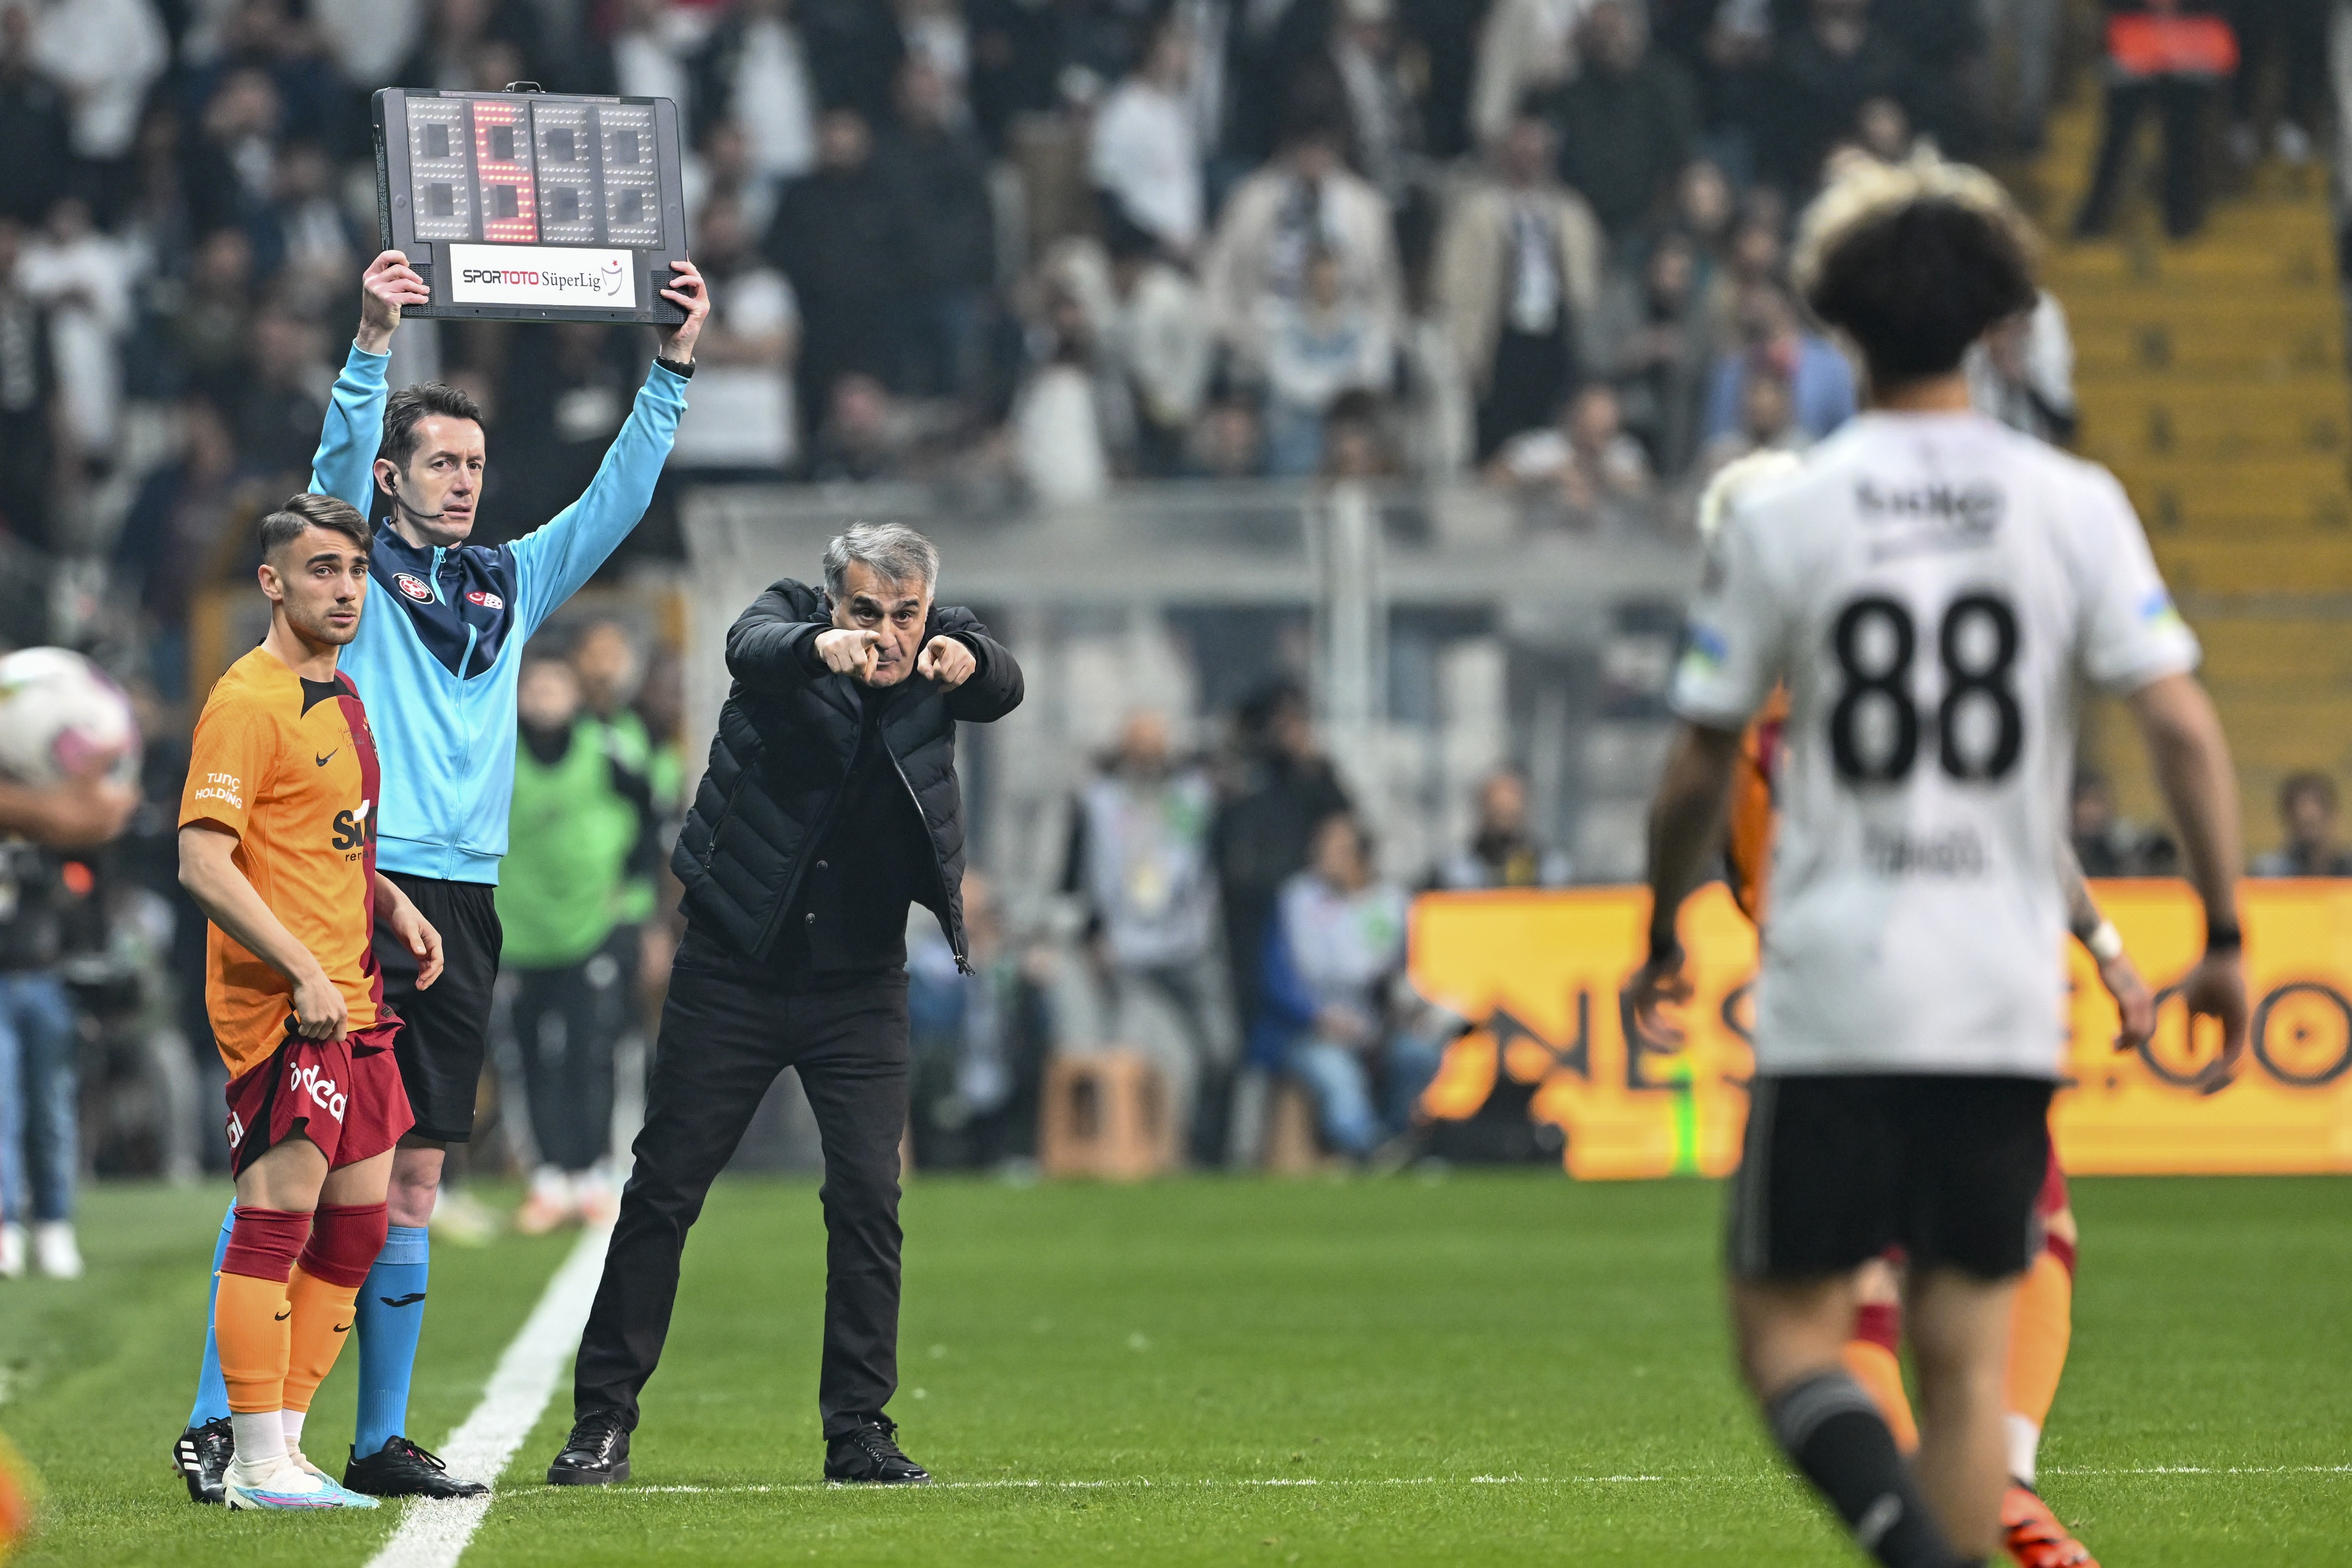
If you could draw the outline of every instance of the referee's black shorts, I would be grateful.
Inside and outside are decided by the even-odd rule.
[[[466,1143],[473,1131],[478,1087],[484,1062],[493,990],[499,970],[503,932],[496,911],[494,885],[387,873],[441,935],[445,971],[429,989],[417,988],[418,961],[381,921],[376,926],[374,952],[383,977],[385,997],[404,1024],[395,1041],[394,1052],[415,1119],[412,1136],[437,1143]]]
[[[2023,1272],[2042,1245],[2036,1200],[2048,1172],[2051,1081],[2020,1077],[1927,1074],[1759,1075],[1754,1082],[1741,1166],[1732,1187],[1728,1260],[1736,1279],[1800,1281],[1844,1274],[1899,1246],[1916,1267],[1948,1267],[1989,1281]]]

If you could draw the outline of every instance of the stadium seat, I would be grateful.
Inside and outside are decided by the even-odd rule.
[[[1165,1082],[1158,1067],[1139,1051],[1112,1049],[1057,1057],[1048,1064],[1044,1085],[1039,1139],[1040,1164],[1047,1176],[1088,1176],[1116,1180],[1138,1179],[1165,1172],[1174,1164],[1175,1140]]]

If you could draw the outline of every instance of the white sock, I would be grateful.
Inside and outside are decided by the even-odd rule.
[[[236,1460],[249,1469],[268,1469],[289,1458],[282,1412],[271,1411],[253,1414],[232,1413],[231,1419]]]
[[[289,1453],[299,1449],[303,1426],[308,1412],[289,1409],[279,1411],[285,1447]]]
[[[2005,1417],[2006,1435],[2010,1471],[2014,1479],[2029,1487],[2035,1485],[2038,1451],[2041,1427],[2022,1415],[2010,1413]]]

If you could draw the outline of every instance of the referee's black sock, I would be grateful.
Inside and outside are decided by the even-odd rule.
[[[1843,1370],[1822,1372],[1782,1392],[1767,1405],[1767,1417],[1782,1448],[1849,1526],[1860,1545],[1885,1568],[1971,1568],[1941,1533],[1884,1418],[1861,1386]]]

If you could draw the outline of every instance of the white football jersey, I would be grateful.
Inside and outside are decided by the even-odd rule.
[[[1754,1031],[1759,1070],[1778,1073],[1902,1071],[2058,1076],[2062,1061],[2065,913],[2059,867],[2074,752],[2077,675],[2119,695],[2198,664],[2198,643],[2173,607],[2136,515],[2112,475],[1976,413],[1869,413],[1853,420],[1790,476],[1760,483],[1734,503],[1714,544],[1672,693],[1679,715],[1712,728],[1740,729],[1782,680],[1791,695],[1777,782],[1779,813]]]

